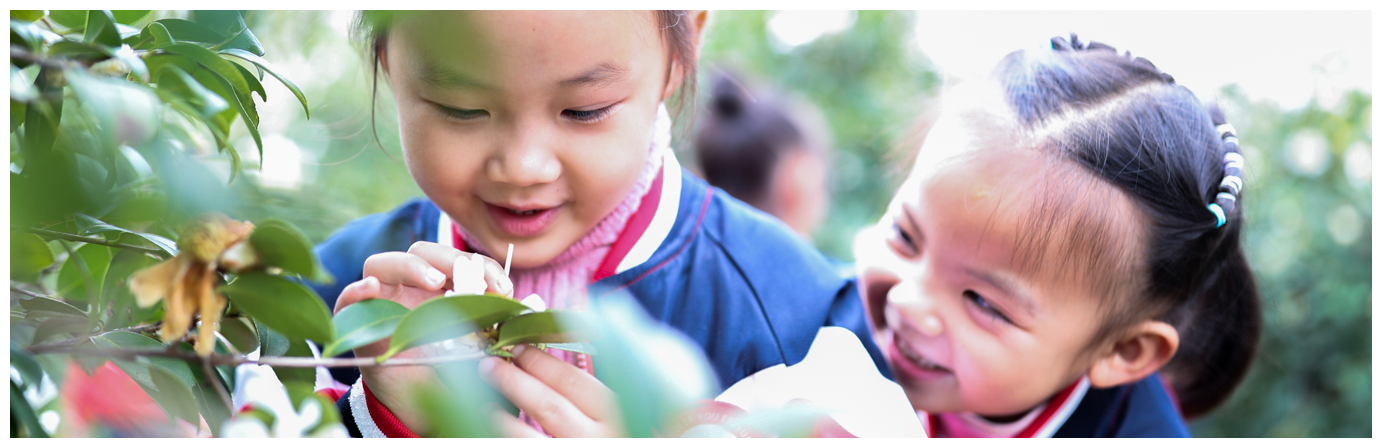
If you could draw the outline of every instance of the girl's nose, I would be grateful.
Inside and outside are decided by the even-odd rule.
[[[487,174],[492,181],[521,187],[555,182],[561,176],[562,166],[549,139],[544,137],[545,132],[519,129],[510,140],[512,144],[503,146],[496,156],[491,158],[487,165]]]
[[[890,305],[901,314],[910,327],[915,328],[924,335],[932,337],[939,336],[944,332],[944,326],[935,300],[922,293],[915,281],[903,281],[889,291],[887,298]]]

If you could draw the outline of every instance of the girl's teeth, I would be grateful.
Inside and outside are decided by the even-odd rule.
[[[911,349],[911,346],[904,341],[898,341],[897,345],[903,355],[911,361],[922,367],[930,369],[940,369],[941,367],[933,362],[923,357]]]

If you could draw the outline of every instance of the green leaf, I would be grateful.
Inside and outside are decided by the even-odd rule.
[[[271,65],[263,59],[255,55],[240,49],[226,49],[221,51],[222,54],[226,54],[241,58],[254,64],[258,67],[276,78],[286,86],[297,98],[303,107],[306,117],[310,120],[310,110],[306,98],[300,89],[290,80],[282,75]]]
[[[152,36],[154,44],[154,48],[162,48],[175,42],[176,42],[171,33],[163,23],[155,21],[146,26],[144,30]]]
[[[261,348],[260,356],[282,356],[287,353],[291,345],[291,343],[286,336],[264,325],[257,320],[253,320],[255,324],[256,333],[259,338],[259,345]]]
[[[62,88],[60,84],[55,84],[55,77],[61,77],[61,71],[50,68],[41,68],[35,80],[35,89],[45,98],[51,99],[31,104],[26,110],[25,129],[22,149],[26,159],[30,161],[40,159],[39,155],[45,155],[51,149],[56,138],[62,113]]]
[[[151,364],[146,370],[154,387],[150,395],[170,416],[177,417],[195,425],[200,423],[199,412],[196,399],[191,386],[183,381],[165,367]]]
[[[12,379],[11,384],[10,414],[27,432],[26,437],[43,438],[48,438],[49,436],[39,423],[37,416],[29,403]]]
[[[114,10],[112,11],[113,16],[117,23],[128,25],[134,24],[146,17],[153,11],[151,10]]]
[[[12,93],[10,103],[10,118],[11,122],[10,131],[12,133],[16,132],[24,123],[27,113],[27,104],[23,102],[13,99],[13,95]],[[14,85],[12,80],[12,85]]]
[[[442,364],[437,367],[437,375],[442,384],[418,388],[413,398],[421,410],[421,414],[436,431],[428,436],[445,437],[500,437],[490,415],[491,403],[502,403],[506,401],[487,385],[478,375],[478,361]]]
[[[424,302],[403,317],[391,339],[389,350],[378,358],[381,362],[404,350],[421,345],[444,340],[456,338],[499,323],[530,309],[514,300],[498,296],[486,295],[471,295],[434,298]]]
[[[51,10],[49,13],[49,18],[56,23],[66,28],[74,30],[84,28],[86,23],[87,15],[87,11],[83,10]]]
[[[228,318],[221,321],[219,331],[231,344],[240,354],[248,354],[259,348],[259,337],[255,332],[253,322],[248,318],[242,316],[237,318]]]
[[[132,360],[115,358],[110,360],[138,383],[155,388],[159,387],[153,380],[149,367],[157,367],[162,369],[185,387],[190,388],[197,380],[185,361],[174,358],[158,357],[151,357]],[[90,338],[92,344],[99,348],[106,349],[167,349],[162,343],[148,336],[126,331],[114,331]]]
[[[195,384],[192,388],[197,407],[201,414],[202,418],[206,420],[208,426],[214,437],[223,437],[221,430],[225,422],[231,418],[230,408],[233,404],[224,402],[218,393],[208,385],[204,380]],[[201,366],[193,366],[199,373]]]
[[[181,67],[174,64],[164,64],[159,66],[159,71],[155,73],[154,78],[158,84],[157,88],[160,96],[167,100],[182,99],[195,106],[197,115],[203,118],[208,118],[229,109],[230,105],[225,99],[196,80]]]
[[[40,297],[34,297],[27,300],[19,300],[20,307],[28,311],[46,311],[63,314],[82,317],[83,318],[87,317],[86,312],[68,303],[51,299]]]
[[[261,101],[267,101],[265,92],[261,82],[251,73],[244,67],[236,63],[236,67],[240,72],[250,87],[251,91],[260,95]]]
[[[350,350],[388,337],[393,334],[403,316],[408,312],[407,308],[395,302],[381,299],[371,299],[361,301],[346,307],[332,318],[336,331],[335,340],[324,348],[323,357],[333,357]]]
[[[317,283],[329,284],[335,281],[315,256],[312,244],[303,233],[290,223],[275,219],[267,219],[256,222],[254,231],[250,236],[250,242],[257,252],[265,265],[277,267],[287,272],[298,274]]]
[[[568,343],[545,343],[545,348],[553,348],[571,352],[593,355],[597,355],[598,352],[594,346],[587,342],[572,342]]]
[[[62,335],[69,337],[76,337],[72,335],[84,336],[89,333],[90,325],[89,319],[82,317],[77,317],[65,315],[61,315],[48,318],[41,323],[36,330],[32,339],[33,344],[37,344],[45,342],[55,336]],[[30,317],[34,317],[42,311],[37,313],[30,313]]]
[[[293,368],[277,366],[272,367],[279,381],[284,384],[289,396],[290,402],[295,409],[299,408],[304,398],[313,394],[317,370],[313,368]],[[311,358],[313,354],[306,341],[301,339],[293,339],[285,356]]]
[[[214,47],[213,50],[219,50],[231,48],[244,50],[261,57],[265,54],[261,43],[249,28],[244,28],[235,34],[225,42]]]
[[[65,57],[77,59],[96,60],[101,60],[115,56],[115,50],[112,48],[90,43],[70,40],[63,40],[52,44],[49,48],[48,55],[58,57]]]
[[[330,314],[322,300],[311,290],[305,286],[286,279],[258,272],[252,272],[240,276],[228,285],[218,288],[218,292],[225,294],[236,307],[271,328],[292,339],[306,338],[323,343],[331,343],[334,332]]]
[[[10,18],[27,22],[34,22],[44,17],[44,10],[10,10]]]
[[[111,267],[112,253],[109,247],[93,244],[86,244],[72,253],[59,271],[57,292],[59,296],[81,298],[85,299],[89,297],[99,299],[101,296],[107,270]],[[85,265],[85,269],[91,276],[94,285],[87,285],[82,270],[82,265]]]
[[[229,92],[236,96],[243,96],[247,99],[250,91],[248,84],[232,62],[226,60],[216,53],[195,44],[183,42],[174,42],[163,49],[169,52],[184,55],[205,67],[229,84]],[[257,125],[258,121],[257,116],[253,116],[252,122]],[[252,116],[246,113],[247,117]]]
[[[55,258],[49,246],[37,235],[25,232],[12,232],[10,234],[11,245],[10,250],[11,276],[18,278],[35,274],[55,263]]]
[[[68,71],[67,78],[82,106],[98,123],[99,134],[112,147],[127,143],[136,146],[142,145],[157,132],[161,120],[159,114],[163,107],[156,95],[147,87],[120,79],[105,77],[90,76],[79,70]]]
[[[524,343],[559,343],[583,341],[589,339],[588,332],[584,331],[585,325],[583,315],[561,311],[552,310],[544,312],[520,315],[506,321],[500,326],[500,333],[494,346],[500,347]]]
[[[26,389],[31,386],[36,386],[40,384],[43,376],[43,371],[38,361],[12,341],[10,342],[10,365],[18,371]]]
[[[248,89],[248,82],[241,73],[243,69],[236,64],[230,63],[236,69],[233,75],[236,79],[232,80],[227,79],[219,73],[215,73],[214,80],[222,84],[222,89],[230,94],[227,99],[244,120],[245,126],[254,140],[258,148],[261,161],[263,156],[263,148],[262,139],[258,129],[259,119],[255,105]],[[234,80],[237,80],[247,87],[241,88],[235,86]],[[204,79],[199,75],[206,72],[199,72],[193,76],[200,80]]]
[[[217,44],[225,40],[225,36],[202,25],[189,21],[181,19],[170,18],[157,20],[151,24],[158,24],[167,31],[172,41],[180,41],[201,42],[211,44]]]
[[[243,18],[245,11],[227,10],[194,10],[191,14],[191,20],[208,28],[227,35],[232,34],[246,28]]]
[[[108,47],[115,48],[121,45],[121,39],[117,29],[115,19],[109,11],[101,10],[89,10],[83,38],[84,42],[103,45]]]
[[[127,239],[139,239],[152,244],[158,249],[170,256],[175,256],[178,252],[175,242],[165,237],[156,234],[133,231],[109,224],[85,214],[77,213],[75,217],[78,228],[78,233],[85,235],[100,233],[109,238],[109,232],[119,232],[114,242],[123,242]]]

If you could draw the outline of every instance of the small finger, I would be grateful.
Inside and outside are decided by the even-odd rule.
[[[481,376],[496,390],[537,421],[549,433],[558,437],[599,433],[599,424],[566,398],[518,367],[494,358],[487,358],[480,363]]]
[[[608,419],[614,397],[612,391],[596,378],[587,372],[568,363],[542,350],[520,344],[512,349],[514,364],[558,393],[568,399],[583,412],[598,421],[604,421]]]
[[[428,261],[416,255],[400,252],[386,252],[370,256],[365,262],[363,272],[364,276],[374,276],[383,284],[391,284],[414,287],[426,290],[442,291],[447,282],[448,274],[431,265]]]
[[[344,288],[336,300],[333,314],[338,313],[344,308],[360,301],[380,296],[380,282],[374,277],[370,276],[358,281],[352,283]]]
[[[504,437],[517,438],[550,438],[545,434],[539,432],[519,419],[505,412],[498,410],[492,412],[494,424],[499,430],[500,435]]]

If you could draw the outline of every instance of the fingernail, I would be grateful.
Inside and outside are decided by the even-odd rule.
[[[446,278],[446,274],[434,268],[428,268],[426,275],[426,279],[428,283],[434,285],[439,288],[444,285]]]
[[[372,276],[364,278],[363,286],[367,288],[373,288],[379,285],[378,279]]]
[[[518,344],[513,347],[510,351],[515,358],[520,355],[525,351],[526,351],[529,346],[526,344]]]
[[[479,362],[478,367],[478,371],[483,377],[488,377],[494,368],[497,362],[494,357],[486,357]]]

